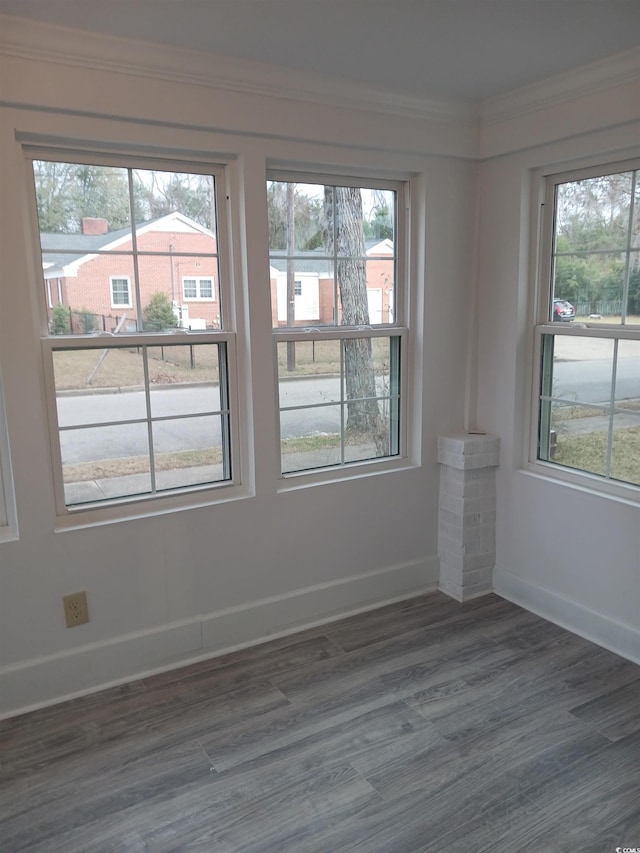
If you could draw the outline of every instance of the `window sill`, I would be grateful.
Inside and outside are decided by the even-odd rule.
[[[156,496],[145,498],[124,498],[106,505],[93,504],[72,509],[63,515],[56,516],[54,532],[60,532],[160,516],[173,513],[204,508],[246,499],[255,496],[255,490],[246,486],[235,484],[225,484],[215,487],[207,487],[177,494]]]
[[[282,475],[277,490],[278,494],[329,484],[352,481],[375,476],[412,470],[421,467],[406,457],[393,457],[382,461],[374,460],[342,466],[330,467],[308,471],[294,472]]]
[[[598,498],[617,501],[626,505],[636,507],[640,506],[640,487],[604,479],[595,475],[571,470],[552,463],[546,463],[542,461],[529,462],[523,471],[524,475],[536,477],[554,485],[567,487]]]

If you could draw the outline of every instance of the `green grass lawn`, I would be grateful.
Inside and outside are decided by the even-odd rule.
[[[97,388],[127,388],[141,386],[144,381],[142,357],[135,349],[111,348],[100,363],[104,350],[79,350],[57,351],[53,354],[57,391]],[[150,382],[155,385],[218,380],[218,352],[216,344],[149,347],[148,365]],[[340,344],[336,341],[295,341],[295,370],[287,371],[287,343],[278,345],[278,360],[281,377],[292,376],[298,377],[340,373]],[[389,361],[389,338],[375,338],[372,342],[374,363],[378,372],[385,371]]]
[[[559,435],[554,460],[559,464],[601,475],[605,474],[607,446],[607,434],[603,432],[591,432],[569,436]],[[616,430],[613,439],[611,459],[611,478],[640,486],[640,426]]]

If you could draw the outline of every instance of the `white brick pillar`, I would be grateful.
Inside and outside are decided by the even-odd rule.
[[[462,601],[488,593],[492,590],[492,578],[495,561],[495,541],[496,497],[495,470],[499,463],[499,437],[484,434],[465,434],[437,437],[437,458],[440,465],[438,548],[440,571],[439,586],[442,592]]]

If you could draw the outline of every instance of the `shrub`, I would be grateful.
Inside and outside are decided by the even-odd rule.
[[[53,334],[58,335],[68,334],[70,330],[70,309],[59,303],[53,307],[51,315],[51,328]]]
[[[177,319],[173,311],[172,304],[166,295],[161,292],[155,292],[151,297],[149,302],[143,311],[145,329],[153,329],[158,330],[177,326]]]

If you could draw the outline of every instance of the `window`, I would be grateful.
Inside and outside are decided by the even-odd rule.
[[[130,281],[128,277],[118,278],[112,277],[110,278],[111,288],[111,303],[112,307],[131,307],[130,286]]]
[[[45,287],[41,287],[43,353],[47,386],[58,506],[60,513],[226,485],[238,477],[235,403],[232,398],[235,351],[226,262],[217,249],[226,228],[224,205],[219,204],[225,177],[221,166],[205,170],[167,162],[129,162],[109,157],[76,154],[63,160],[39,151],[27,151],[32,165]],[[204,264],[218,276],[220,292],[215,324],[194,334],[181,327],[175,310],[183,271]],[[47,282],[58,278],[66,304],[49,307]],[[207,299],[213,296],[213,275],[194,278],[196,293]]]
[[[564,470],[593,475],[613,485],[640,486],[640,163],[636,162],[595,171],[552,176],[547,182],[545,237],[547,247],[536,337],[540,374],[536,405],[538,425],[534,458]]]
[[[213,278],[183,278],[183,298],[186,300],[214,300]]]
[[[403,185],[399,183],[365,183],[305,176],[272,174],[267,184],[271,275],[272,321],[278,382],[281,473],[286,475],[397,457],[404,453],[401,427],[405,409],[405,395],[401,392],[407,335],[404,319],[404,285],[400,247],[403,243]],[[384,292],[385,299],[375,317],[370,312],[371,292]],[[308,286],[311,298],[303,296]]]

